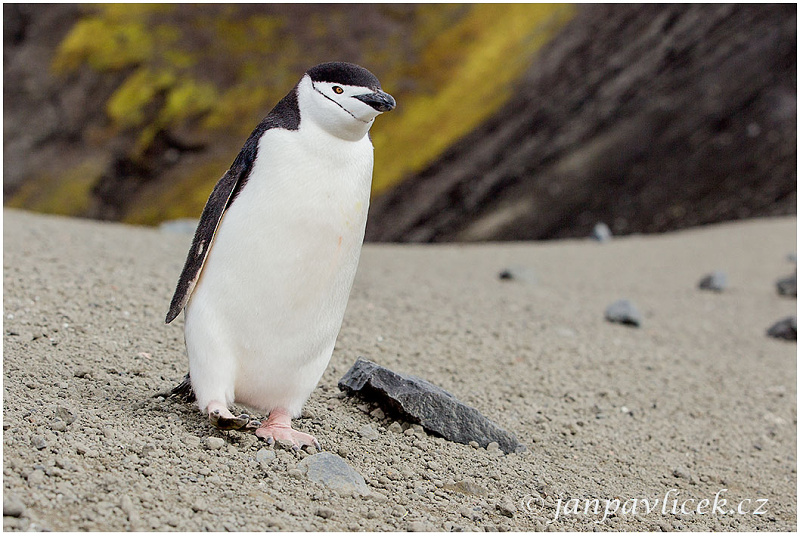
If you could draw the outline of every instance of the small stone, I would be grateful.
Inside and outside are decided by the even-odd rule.
[[[797,294],[797,287],[796,274],[783,278],[777,281],[776,284],[777,291],[779,295],[787,296],[796,298]]]
[[[475,449],[481,448],[478,442],[474,441],[470,441],[468,445]]]
[[[76,413],[68,408],[61,406],[57,406],[55,413],[56,417],[61,419],[68,425],[69,425],[75,422],[77,416]]]
[[[715,271],[703,277],[698,284],[698,288],[717,292],[721,292],[726,289],[728,285],[727,274],[723,271]]]
[[[673,469],[673,476],[683,479],[687,480],[691,480],[691,474],[688,469],[682,466],[679,466]]]
[[[402,425],[399,422],[395,421],[390,424],[388,428],[389,431],[394,433],[401,434],[403,433]]]
[[[359,435],[366,439],[375,440],[379,438],[379,433],[371,425],[367,424],[363,426],[358,430]]]
[[[483,515],[482,510],[478,505],[474,507],[465,507],[459,510],[460,515],[472,521],[478,521],[482,519]]]
[[[46,480],[46,475],[44,471],[40,469],[36,469],[27,475],[27,480],[30,485],[37,485],[42,483]]]
[[[156,473],[155,472],[151,467],[147,466],[141,469],[141,473],[145,476],[151,476]]]
[[[767,335],[774,338],[797,341],[797,329],[796,316],[791,316],[777,322],[767,330]]]
[[[47,447],[47,443],[43,436],[35,435],[31,437],[31,442],[32,446],[38,450],[41,450]]]
[[[491,452],[499,450],[499,444],[496,442],[490,442],[486,447],[487,452]]]
[[[432,532],[433,528],[430,524],[423,521],[413,521],[408,524],[407,529],[408,532]]]
[[[336,513],[333,509],[323,507],[319,508],[315,511],[315,515],[316,515],[323,518],[324,519],[330,519],[334,517]]]
[[[293,451],[298,450],[297,446],[289,439],[277,439],[274,444],[274,447],[277,448],[288,451]]]
[[[396,517],[403,517],[407,515],[407,511],[403,506],[399,505],[395,505],[391,510],[391,514]]]
[[[371,416],[376,419],[381,420],[385,418],[385,414],[383,410],[381,408],[377,408],[370,412]]]
[[[191,448],[195,448],[200,446],[201,442],[200,438],[192,435],[185,435],[183,438],[183,443],[187,446]]]
[[[260,463],[265,462],[269,462],[275,459],[276,457],[274,450],[269,449],[261,447],[256,454],[256,460]]]
[[[518,281],[526,283],[536,283],[536,278],[532,269],[522,266],[514,266],[512,267],[508,267],[502,270],[498,274],[498,278],[502,281]]]
[[[601,243],[609,241],[612,237],[612,233],[608,225],[602,222],[598,222],[593,228],[591,233],[591,237]]]
[[[351,495],[355,493],[362,495],[368,495],[370,491],[362,475],[355,470],[342,458],[332,453],[325,452],[305,457],[296,468],[311,481],[322,485],[337,492],[341,495]]]
[[[513,518],[516,510],[516,508],[513,502],[510,498],[506,497],[495,505],[497,510],[499,514],[509,518]]]
[[[13,496],[7,495],[9,494],[4,494],[3,501],[3,515],[6,516],[17,517],[21,517],[25,512],[25,506],[20,500]]]
[[[608,306],[605,311],[605,319],[611,322],[635,327],[639,327],[642,321],[642,317],[638,310],[632,302],[625,299],[621,299]]]
[[[209,507],[208,503],[204,499],[200,498],[193,502],[191,507],[194,512],[203,512],[208,511]]]
[[[55,431],[62,432],[66,430],[67,426],[66,422],[60,418],[57,417],[50,422],[50,428]]]
[[[205,445],[207,449],[214,450],[218,450],[222,448],[225,444],[225,440],[223,438],[215,437],[207,437],[205,440]]]

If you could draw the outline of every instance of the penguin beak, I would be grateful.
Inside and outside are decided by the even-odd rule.
[[[395,99],[391,95],[379,90],[377,92],[352,96],[355,98],[365,103],[374,109],[379,112],[385,112],[394,109],[396,105]]]

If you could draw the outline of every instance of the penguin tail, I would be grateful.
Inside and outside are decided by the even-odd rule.
[[[167,398],[176,398],[187,403],[191,403],[195,401],[196,397],[191,384],[191,380],[189,374],[187,373],[179,384],[170,390],[165,392],[157,393],[155,397],[160,396]]]

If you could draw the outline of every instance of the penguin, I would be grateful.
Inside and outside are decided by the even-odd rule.
[[[315,438],[290,427],[328,366],[344,315],[363,244],[373,169],[373,147],[368,133],[377,116],[395,108],[396,103],[370,71],[353,63],[329,62],[308,69],[297,84],[254,129],[230,167],[211,192],[200,219],[165,320],[168,325],[184,310],[184,335],[190,369],[182,388],[191,387],[198,409],[207,415],[212,425],[222,429],[255,428],[255,434],[270,444],[278,440],[290,441],[295,449],[319,444]],[[269,415],[263,422],[251,420],[249,414],[234,416],[228,407],[235,402]]]

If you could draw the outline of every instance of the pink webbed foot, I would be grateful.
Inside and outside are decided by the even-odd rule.
[[[284,409],[276,408],[255,432],[257,436],[265,440],[270,445],[279,440],[283,440],[291,442],[295,450],[308,446],[314,446],[317,450],[321,450],[319,442],[311,435],[292,429],[291,424],[291,417]]]

